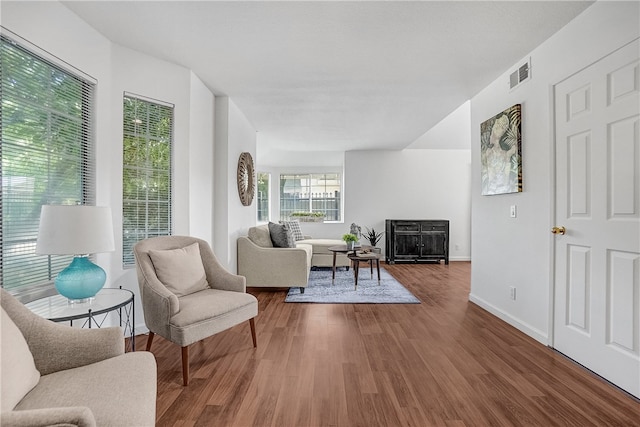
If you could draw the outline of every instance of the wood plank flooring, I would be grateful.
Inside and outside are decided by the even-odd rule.
[[[363,426],[640,426],[640,402],[550,349],[525,335],[468,301],[470,263],[454,262],[447,266],[441,264],[383,266],[423,302],[410,305],[364,305],[284,304],[285,290],[249,289],[259,299],[259,315],[256,320],[258,348],[253,349],[248,322],[191,346],[191,381],[188,387],[182,387],[180,348],[156,336],[152,350],[158,362],[158,389],[157,416],[158,426]],[[139,349],[145,349],[145,336],[141,336],[136,344]]]

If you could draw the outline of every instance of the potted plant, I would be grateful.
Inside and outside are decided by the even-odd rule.
[[[293,212],[289,215],[290,219],[294,220],[296,219],[301,222],[323,222],[325,217],[325,212],[315,211],[311,212],[307,211],[297,211]]]
[[[365,226],[366,232],[365,237],[369,242],[372,247],[374,247],[374,250],[380,250],[376,246],[379,241],[384,233],[384,232],[377,233],[374,228],[370,229],[366,228]]]
[[[347,250],[353,250],[354,248],[355,243],[357,240],[357,236],[353,234],[347,233],[342,236],[342,240],[344,240],[346,244],[347,248]]]

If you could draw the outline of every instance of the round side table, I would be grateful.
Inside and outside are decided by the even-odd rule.
[[[370,250],[374,248],[366,245],[359,246],[355,248],[351,249],[347,249],[346,243],[345,245],[339,245],[328,247],[328,250],[332,252],[333,254],[332,277],[332,286],[335,282],[336,266],[336,261],[337,253],[340,253],[349,255],[349,253],[354,253],[358,250]]]
[[[357,290],[359,271],[359,266],[360,262],[367,262],[370,264],[371,276],[373,280],[373,263],[375,262],[377,270],[378,280],[378,285],[380,285],[380,262],[381,254],[371,252],[365,253],[353,252],[355,253],[348,254],[348,258],[352,261],[353,265],[354,274],[355,290]]]
[[[120,327],[124,330],[125,336],[129,336],[130,350],[135,352],[135,334],[134,330],[135,316],[134,293],[128,290],[119,288],[103,288],[92,298],[85,302],[73,302],[59,294],[37,299],[25,304],[32,312],[46,319],[56,322],[69,322],[72,327],[75,320],[83,320],[81,327],[101,328],[110,313],[114,313],[118,315]]]

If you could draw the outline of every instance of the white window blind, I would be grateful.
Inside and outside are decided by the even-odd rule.
[[[41,206],[45,204],[95,204],[95,165],[92,127],[94,84],[74,74],[3,35],[0,40],[0,94],[1,98],[0,117],[1,144],[0,148],[2,187],[0,210],[2,221],[0,236],[0,274],[2,287],[17,293],[49,286],[56,274],[70,263],[71,257],[35,255],[35,249]]]
[[[171,186],[172,182],[171,167],[173,128],[173,106],[155,102],[125,93],[123,107],[123,263],[124,267],[136,265],[132,250],[135,243],[146,238],[171,234],[172,229],[171,210]]]

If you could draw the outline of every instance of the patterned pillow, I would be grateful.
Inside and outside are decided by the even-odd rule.
[[[295,247],[295,240],[291,231],[286,225],[269,222],[268,226],[270,234],[271,239],[274,247],[285,248],[291,248]]]
[[[304,236],[301,230],[300,224],[298,220],[293,220],[289,221],[280,221],[281,224],[287,225],[292,232],[294,237],[295,241],[304,240]]]

